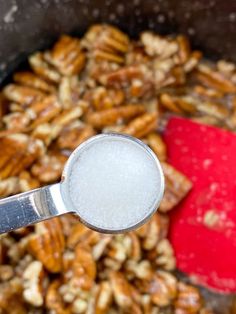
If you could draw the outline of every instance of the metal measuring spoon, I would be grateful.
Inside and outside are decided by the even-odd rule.
[[[96,231],[108,233],[115,233],[129,231],[145,223],[156,211],[163,196],[164,186],[164,177],[159,161],[149,147],[142,142],[134,138],[119,134],[102,134],[91,138],[79,146],[70,156],[63,171],[61,182],[56,184],[37,189],[0,200],[0,233],[8,232],[43,220],[67,213],[73,213],[78,215],[83,223]]]

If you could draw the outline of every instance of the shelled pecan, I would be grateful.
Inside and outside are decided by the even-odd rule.
[[[190,180],[171,166],[164,162],[162,162],[162,166],[165,177],[166,183],[166,187],[163,200],[162,201],[160,207],[160,211],[162,212],[166,212],[170,210],[180,202],[187,194],[190,190],[192,186],[192,184]]]
[[[178,42],[168,38],[162,37],[156,34],[154,34],[150,32],[143,32],[141,35],[141,41],[144,46],[145,50],[147,54],[153,57],[157,56],[164,59],[170,57],[178,52]]]
[[[1,180],[7,178],[11,176],[17,176],[21,171],[30,166],[30,165],[44,154],[44,148],[43,143],[39,140],[35,140],[24,134],[16,134],[0,138],[0,144],[1,148],[0,155],[0,176]]]
[[[82,44],[86,48],[87,48],[93,57],[98,60],[103,59],[109,61],[120,63],[124,63],[124,54],[128,51],[129,47],[129,40],[128,36],[116,28],[109,25],[95,25],[91,26],[85,35]]]
[[[37,52],[36,53],[30,56],[29,58],[29,62],[31,67],[33,71],[34,72],[41,77],[42,77],[47,81],[54,83],[59,83],[61,78],[61,76],[53,67],[48,64],[44,58],[44,57],[43,53]]]
[[[59,219],[55,218],[48,221],[38,223],[35,227],[35,233],[33,233],[28,242],[28,246],[30,251],[39,261],[41,261],[45,268],[52,272],[59,272],[62,268],[62,255],[64,250],[65,244],[64,236],[62,232],[62,228]]]
[[[139,297],[138,293],[135,288],[131,285],[129,283],[125,278],[123,274],[119,272],[112,272],[111,275],[111,284],[115,301],[118,306],[125,311],[127,311],[131,313],[141,313],[141,310],[139,305],[137,301]]]
[[[86,120],[88,124],[90,124],[96,128],[101,129],[101,128],[106,126],[113,125],[120,122],[130,120],[135,117],[145,112],[144,106],[140,105],[127,105],[125,106],[108,109],[102,111],[89,113]]]
[[[156,113],[146,113],[132,120],[128,125],[123,128],[122,132],[129,135],[139,138],[141,138],[145,136],[149,133],[153,131],[157,128],[157,122],[158,114]]]
[[[222,92],[223,93],[235,93],[236,91],[236,87],[234,83],[221,72],[219,72],[216,70],[211,69],[210,67],[205,64],[199,64],[197,68],[197,77],[199,81],[205,85],[206,85]]]
[[[149,133],[145,139],[147,140],[147,143],[150,147],[155,153],[159,159],[159,160],[164,161],[166,160],[167,156],[167,151],[166,146],[161,136],[156,132],[151,132],[153,133]]]
[[[31,169],[31,172],[35,178],[36,178],[41,182],[49,183],[50,182],[57,181],[60,177],[65,163],[67,159],[66,156],[65,156],[60,153],[56,152],[52,152],[47,155],[42,156],[33,166]]]
[[[66,149],[73,150],[83,142],[92,136],[96,134],[96,133],[92,126],[88,125],[72,124],[73,125],[64,128],[61,133],[59,138],[58,138],[57,142],[60,149]]]
[[[13,84],[9,84],[4,88],[3,92],[5,97],[10,101],[18,103],[25,107],[38,100],[38,101],[42,100],[45,95],[43,92],[38,89],[32,88],[33,87],[24,86]]]
[[[124,102],[125,96],[123,91],[114,89],[107,89],[104,87],[100,86],[87,92],[86,97],[91,103],[94,109],[98,111],[107,109],[119,106]]]
[[[80,46],[80,42],[77,38],[73,38],[67,35],[63,35],[54,46],[51,51],[45,53],[45,59],[57,69],[62,75],[69,76],[79,73],[82,69],[85,63],[85,55],[82,51]]]
[[[175,277],[171,274],[167,272],[163,271],[157,271],[155,275],[154,273],[150,280],[145,283],[144,288],[145,292],[149,294],[150,294],[152,302],[156,305],[159,306],[166,306],[170,305],[172,301],[176,298],[177,292],[177,281]]]
[[[21,85],[27,86],[40,90],[47,93],[52,93],[55,91],[56,91],[54,86],[51,84],[47,82],[40,77],[30,72],[18,72],[14,74],[13,78],[15,82]]]
[[[58,314],[70,314],[71,312],[71,305],[66,305],[62,299],[62,297],[59,292],[60,282],[60,280],[56,280],[52,281],[47,290],[46,299],[45,304],[46,302],[46,308],[49,310],[53,311]]]

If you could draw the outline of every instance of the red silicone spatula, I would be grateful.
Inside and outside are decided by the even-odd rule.
[[[181,118],[171,118],[166,128],[165,137],[168,150],[169,162],[187,176],[193,183],[193,189],[182,203],[170,213],[171,218],[170,239],[174,247],[177,260],[177,267],[182,271],[193,277],[196,282],[222,292],[236,292],[236,134],[213,127],[207,126]]]

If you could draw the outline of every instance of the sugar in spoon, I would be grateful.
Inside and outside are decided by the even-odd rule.
[[[73,213],[79,216],[82,223],[94,230],[106,233],[116,233],[129,231],[142,225],[155,213],[163,196],[164,188],[164,177],[159,161],[149,147],[139,140],[125,135],[117,134],[102,134],[91,138],[79,146],[70,156],[63,171],[61,182],[6,198],[0,200],[0,233],[8,232],[47,219],[67,213]]]

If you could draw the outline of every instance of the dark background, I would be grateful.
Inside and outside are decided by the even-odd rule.
[[[143,29],[153,29],[163,34],[172,33],[185,33],[190,37],[193,45],[202,50],[212,59],[223,57],[227,59],[236,61],[236,0],[146,0],[96,0],[26,0],[0,0],[0,83],[25,59],[29,53],[48,46],[62,33],[82,34],[90,24],[98,22],[105,22],[115,24],[133,36],[137,35]]]

